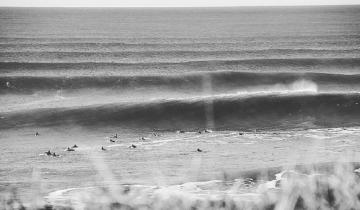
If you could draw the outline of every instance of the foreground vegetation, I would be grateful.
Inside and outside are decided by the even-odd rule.
[[[42,203],[37,206],[26,206],[17,198],[16,189],[1,193],[0,204],[0,209],[63,209],[104,209],[149,210],[154,209],[159,210],[172,209],[181,210],[219,209],[234,210],[238,209],[263,210],[272,210],[295,209],[300,210],[307,209],[311,210],[326,209],[351,210],[360,209],[360,173],[356,170],[359,164],[351,163],[343,163],[339,164],[324,164],[320,166],[299,166],[295,167],[291,170],[286,170],[276,175],[276,169],[269,169],[265,172],[267,176],[274,178],[272,182],[264,182],[258,172],[251,172],[243,173],[244,179],[244,184],[253,184],[256,188],[256,199],[248,200],[239,199],[231,193],[225,193],[222,196],[214,198],[198,198],[174,191],[168,191],[151,195],[144,195],[137,190],[125,185],[117,190],[104,188],[99,190],[90,197],[84,198],[81,203],[64,205],[58,205]],[[268,184],[273,183],[273,188]],[[264,175],[264,170],[260,174]],[[250,179],[254,183],[249,183]]]

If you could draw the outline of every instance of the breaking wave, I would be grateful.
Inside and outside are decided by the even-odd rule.
[[[84,126],[109,125],[138,128],[143,127],[155,129],[167,129],[171,130],[184,129],[194,130],[208,127],[208,120],[212,120],[214,129],[280,128],[288,128],[307,125],[312,126],[348,126],[359,125],[360,109],[360,94],[318,94],[314,92],[297,92],[297,94],[287,92],[283,94],[261,94],[245,97],[241,95],[235,94],[182,99],[159,100],[143,103],[119,103],[77,107],[55,108],[29,110],[22,112],[4,114],[0,120],[1,128],[29,125],[36,126],[40,125],[45,126],[68,124],[76,124]],[[292,85],[298,89],[306,86],[305,90],[309,91],[308,83],[300,82]],[[209,116],[207,109],[210,105],[212,111]]]

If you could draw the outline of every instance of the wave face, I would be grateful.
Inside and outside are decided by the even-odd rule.
[[[259,64],[266,65],[271,62],[262,61],[262,59],[293,59],[295,58],[300,59],[310,54],[323,59],[331,58],[340,55],[348,57],[355,57],[360,53],[359,49],[279,49],[236,50],[229,49],[225,50],[203,50],[195,49],[191,51],[176,50],[172,49],[161,51],[157,49],[151,49],[153,50],[135,51],[116,51],[104,52],[92,51],[88,52],[84,51],[68,51],[70,52],[47,51],[33,52],[35,51],[25,52],[0,52],[0,60],[4,66],[6,62],[16,62],[20,60],[24,61],[23,67],[26,67],[24,62],[35,63],[39,62],[48,64],[51,63],[76,63],[97,62],[107,64],[103,62],[114,63],[127,63],[131,64],[154,63],[154,61],[163,65],[162,63],[168,63],[174,65],[178,62],[189,62],[204,61],[217,62],[215,60],[234,61],[230,63],[225,61],[225,64],[249,65],[252,61],[235,62],[238,60],[245,60],[258,59]],[[318,61],[314,60],[302,60],[303,63],[309,65],[315,65]],[[279,60],[279,63],[290,65],[292,63]],[[357,64],[356,60],[351,62]],[[295,61],[292,61],[293,65],[295,65]],[[330,65],[334,65],[330,60]]]
[[[360,94],[311,94],[309,95],[269,95],[246,98],[232,96],[210,97],[199,99],[183,100],[156,101],[151,103],[131,104],[115,104],[85,107],[61,108],[45,109],[29,111],[22,113],[9,114],[2,117],[1,127],[12,127],[18,125],[46,126],[50,125],[75,124],[86,126],[107,125],[111,125],[127,127],[143,127],[174,130],[175,129],[195,129],[207,128],[220,129],[283,128],[307,126],[334,127],[352,125],[359,125],[360,109]],[[210,106],[212,112],[206,112]],[[210,126],[208,122],[213,122]]]

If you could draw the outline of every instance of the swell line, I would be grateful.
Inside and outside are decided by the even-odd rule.
[[[103,67],[110,67],[114,68],[119,67],[153,67],[164,66],[162,67],[171,66],[196,66],[198,67],[211,66],[215,67],[220,66],[270,66],[274,67],[281,66],[298,66],[302,67],[319,66],[348,67],[356,67],[360,66],[360,58],[326,58],[322,59],[308,58],[298,58],[294,59],[259,59],[237,60],[219,60],[201,61],[179,62],[168,62],[132,63],[101,62],[85,62],[63,63],[59,62],[55,63],[50,63],[20,62],[0,62],[0,70],[18,70],[22,69],[41,70],[70,69],[93,69]]]

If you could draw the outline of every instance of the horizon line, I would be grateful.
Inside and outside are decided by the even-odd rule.
[[[224,8],[245,7],[307,7],[328,6],[360,6],[360,3],[356,3],[352,4],[307,4],[279,5],[230,5],[216,6],[218,5],[210,6],[73,6],[69,5],[61,6],[29,6],[7,5],[0,5],[0,8]]]

